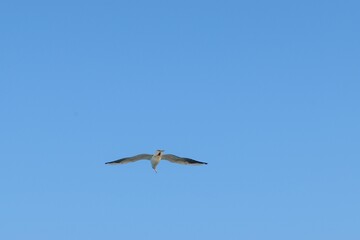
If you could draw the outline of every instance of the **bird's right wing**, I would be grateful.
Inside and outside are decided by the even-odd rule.
[[[124,164],[141,160],[150,160],[152,157],[152,155],[148,154],[140,154],[132,157],[128,157],[124,158],[109,162],[104,163],[106,164]]]
[[[206,162],[202,162],[198,161],[188,158],[179,157],[175,155],[171,154],[164,154],[162,157],[162,159],[167,160],[173,163],[189,165],[204,165],[208,164]]]

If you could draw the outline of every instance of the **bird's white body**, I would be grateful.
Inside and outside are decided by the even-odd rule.
[[[151,161],[152,168],[156,171],[154,172],[157,172],[156,168],[159,163],[161,159],[163,154],[163,150],[157,150],[153,156],[152,157],[150,161]]]

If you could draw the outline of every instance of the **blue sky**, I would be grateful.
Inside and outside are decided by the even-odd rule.
[[[359,144],[360,140],[360,60],[359,3],[355,1],[64,1],[5,1],[0,2],[0,107],[1,111],[0,138],[2,166],[0,172],[0,211],[1,239],[89,239],[348,239],[360,239],[360,162]],[[104,162],[140,153],[152,153],[157,149],[207,162],[208,166],[192,167],[161,162],[155,175],[148,162],[143,161],[121,166],[105,166]]]

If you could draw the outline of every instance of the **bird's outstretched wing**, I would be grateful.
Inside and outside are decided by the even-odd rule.
[[[169,154],[164,154],[162,157],[162,159],[167,160],[173,163],[194,165],[200,165],[207,164],[206,162],[202,162],[194,160],[189,158],[185,158],[179,157],[175,155]]]
[[[141,160],[150,160],[152,157],[152,155],[148,154],[140,154],[132,157],[128,157],[124,158],[109,162],[104,163],[106,164],[124,164]]]

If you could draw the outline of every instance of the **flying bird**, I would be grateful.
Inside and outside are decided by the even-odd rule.
[[[153,168],[155,172],[157,172],[156,168],[159,163],[162,159],[175,163],[189,165],[205,165],[208,163],[198,161],[188,158],[179,157],[175,155],[169,154],[163,154],[164,150],[156,150],[156,151],[153,155],[149,154],[141,154],[130,157],[123,158],[113,161],[104,163],[107,164],[113,165],[118,164],[124,164],[141,160],[150,160],[152,167]]]

